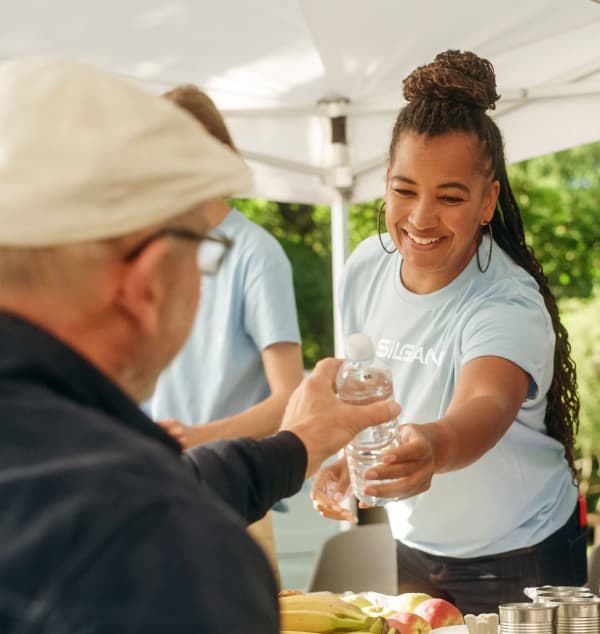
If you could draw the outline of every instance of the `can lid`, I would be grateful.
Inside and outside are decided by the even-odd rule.
[[[354,333],[349,336],[346,341],[346,357],[353,361],[366,361],[374,358],[374,346],[371,337],[364,333]]]

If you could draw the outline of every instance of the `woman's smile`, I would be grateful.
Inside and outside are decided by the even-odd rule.
[[[403,232],[416,247],[432,247],[438,244],[444,237],[427,237],[419,236],[408,231],[403,229]]]

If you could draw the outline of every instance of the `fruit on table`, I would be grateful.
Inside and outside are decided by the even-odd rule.
[[[398,595],[390,600],[390,606],[394,608],[396,612],[413,612],[419,603],[432,598],[432,596],[426,593],[416,592],[407,592]]]
[[[362,608],[362,611],[366,614],[373,617],[377,617],[379,616],[383,617],[387,617],[397,612],[394,608],[387,607],[379,605],[370,605]]]
[[[346,593],[348,594],[341,595],[341,599],[358,607],[361,608],[367,607],[373,605],[372,601],[363,595],[359,593]]]
[[[279,597],[281,630],[288,631],[322,633],[327,633],[339,630],[353,632],[369,630],[375,619],[367,615],[358,607],[343,600],[335,593],[320,592],[283,596]]]
[[[280,596],[279,601],[280,611],[306,611],[327,612],[337,616],[353,618],[357,620],[364,620],[366,615],[360,608],[353,604],[343,600],[339,595],[329,592],[316,592],[314,593],[309,593]]]
[[[356,631],[365,630],[369,628],[372,619],[364,614],[362,619],[340,616],[328,611],[304,610],[287,610],[281,612],[281,630],[287,630],[318,633],[329,633],[337,630]]]
[[[387,623],[389,627],[394,627],[399,634],[428,634],[431,632],[432,626],[422,617],[412,612],[398,612],[387,617]]]
[[[357,593],[348,593],[341,595],[330,592],[303,593],[297,591],[280,593],[279,599],[282,634],[329,634],[333,632],[347,634],[430,634],[432,628],[465,623],[462,614],[454,605],[442,599],[434,598],[424,593],[405,593],[391,599],[386,606],[377,605],[364,595]],[[412,610],[396,610],[396,605],[414,606]]]
[[[464,624],[463,616],[459,609],[451,603],[441,598],[430,598],[418,604],[413,612],[422,617],[430,624],[433,629],[446,626]]]
[[[369,629],[369,634],[387,634],[388,630],[390,629],[386,619],[383,617],[377,617]]]
[[[383,617],[379,617],[374,620],[369,629],[351,630],[335,630],[336,633],[351,634],[397,634],[396,631],[388,626],[386,621]],[[281,634],[310,634],[310,632],[306,632],[295,630],[281,630]]]

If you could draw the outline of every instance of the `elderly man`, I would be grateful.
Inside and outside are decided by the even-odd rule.
[[[396,416],[399,407],[388,402],[358,407],[338,402],[332,386],[338,362],[326,359],[292,395],[280,432],[263,440],[240,439],[206,444],[183,454],[175,441],[142,413],[137,404],[150,395],[158,375],[184,342],[196,311],[201,276],[216,271],[230,243],[210,233],[210,200],[249,188],[248,172],[238,157],[198,128],[197,122],[164,99],[147,94],[100,71],[65,61],[39,58],[5,63],[0,68],[0,417],[2,520],[0,524],[0,629],[2,633],[234,632],[274,634],[279,630],[276,582],[265,558],[244,528],[259,517],[278,499],[293,494],[326,457],[343,447],[360,429]]]

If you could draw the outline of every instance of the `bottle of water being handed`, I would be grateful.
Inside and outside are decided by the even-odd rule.
[[[346,360],[339,369],[336,380],[338,398],[352,404],[367,404],[377,401],[394,399],[391,370],[375,356],[373,342],[367,334],[355,333],[346,339]],[[361,501],[369,505],[383,505],[393,499],[367,496],[362,492],[366,485],[383,483],[383,480],[365,480],[363,474],[367,469],[383,463],[382,454],[399,445],[399,439],[396,433],[397,421],[395,418],[382,424],[370,427],[359,433],[345,449],[351,483],[354,495]]]

